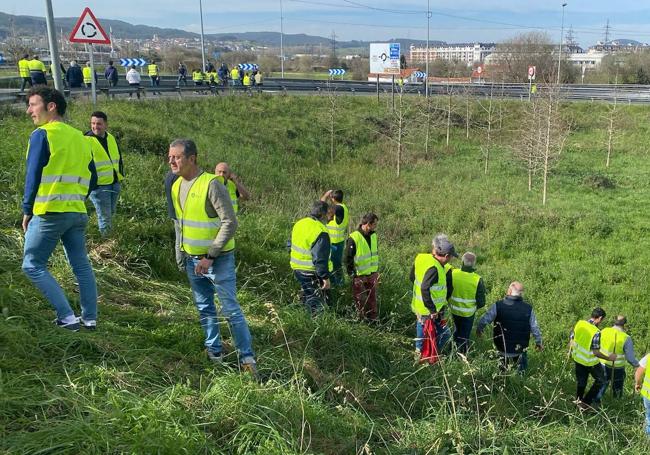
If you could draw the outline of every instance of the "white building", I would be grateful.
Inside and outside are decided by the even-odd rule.
[[[588,69],[593,69],[600,66],[604,57],[608,55],[608,52],[601,51],[591,48],[587,52],[573,53],[567,55],[567,59],[571,64]]]
[[[480,62],[484,62],[486,57],[496,50],[496,45],[493,43],[480,43],[457,43],[429,46],[429,61],[438,60],[460,61],[465,62],[468,66]],[[418,63],[425,62],[427,58],[427,47],[422,47],[410,46],[409,58],[411,63]]]

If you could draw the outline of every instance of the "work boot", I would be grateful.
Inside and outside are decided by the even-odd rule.
[[[242,363],[240,367],[242,372],[246,372],[249,373],[254,381],[259,383],[261,381],[256,365],[255,361],[247,363]]]
[[[80,328],[80,325],[78,321],[68,323],[64,323],[64,322],[56,318],[53,322],[59,327],[73,332],[78,332]]]
[[[208,350],[207,352],[207,356],[210,361],[217,364],[222,364],[223,362],[223,354],[221,353],[215,353]]]

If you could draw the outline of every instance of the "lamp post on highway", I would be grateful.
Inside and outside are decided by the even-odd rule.
[[[430,5],[430,0],[427,0],[427,30],[426,53],[425,86],[425,97],[428,98],[429,94],[428,80],[429,74],[429,61],[430,55],[429,57],[430,35],[430,20],[431,16]]]
[[[59,56],[57,43],[52,5],[51,0],[45,0],[46,8],[46,21],[51,62],[52,77],[53,75],[55,89],[63,92],[63,87]]]
[[[280,45],[280,49],[281,71],[281,77],[283,80],[284,76],[284,60],[283,39],[283,4],[282,0],[280,0],[280,22],[281,28]]]
[[[558,61],[557,79],[557,83],[558,87],[560,83],[560,76],[561,62],[562,54],[563,38],[564,20],[565,12],[565,8],[567,5],[567,3],[563,3],[562,6],[562,12],[561,33],[559,50]]]
[[[201,44],[202,66],[202,71],[205,72],[206,70],[205,47],[204,40],[204,30],[203,19],[202,4],[202,0],[199,0],[200,14],[201,36]]]

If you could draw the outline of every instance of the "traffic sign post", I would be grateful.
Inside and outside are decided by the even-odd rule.
[[[529,91],[528,94],[529,101],[530,101],[532,90],[532,82],[535,78],[536,74],[536,66],[529,65],[528,68]]]
[[[93,52],[93,44],[110,44],[110,39],[89,7],[86,7],[80,16],[69,38],[69,42],[80,43],[84,43],[88,45],[90,67],[91,71],[91,94],[93,104],[96,104],[96,89],[95,72]]]
[[[336,76],[341,76],[341,78],[342,80],[342,76],[346,73],[345,69],[339,68],[332,68],[328,70],[328,72],[330,77],[333,78]]]

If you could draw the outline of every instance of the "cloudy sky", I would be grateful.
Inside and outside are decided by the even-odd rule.
[[[282,0],[285,33],[305,33],[329,37],[334,32],[339,40],[381,40],[396,38],[426,39],[426,0]],[[449,42],[470,41],[498,41],[526,31],[535,30],[546,30],[554,38],[559,38],[562,18],[562,0],[555,2],[532,0],[431,0],[431,38]],[[610,38],[628,38],[650,43],[650,2],[635,0],[567,0],[565,11],[565,31],[571,26],[579,43],[586,47],[604,38],[605,25],[608,19],[611,27]],[[199,31],[199,0],[180,1],[176,0],[52,0],[55,16],[77,16],[88,5],[99,18],[119,19],[132,23]],[[280,31],[280,0],[209,1],[203,0],[205,32]],[[0,0],[0,11],[12,14],[44,16],[44,0]]]

